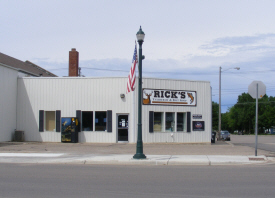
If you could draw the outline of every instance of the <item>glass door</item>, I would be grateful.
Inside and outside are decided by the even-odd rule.
[[[118,114],[117,117],[117,141],[120,142],[128,142],[128,113],[127,115],[123,114]]]

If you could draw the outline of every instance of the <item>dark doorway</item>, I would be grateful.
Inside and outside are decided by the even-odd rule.
[[[128,142],[128,115],[122,114],[118,114],[117,117],[117,141],[120,142]]]

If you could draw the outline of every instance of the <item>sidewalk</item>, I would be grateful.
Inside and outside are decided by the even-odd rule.
[[[258,157],[254,156],[254,149],[246,146],[237,146],[229,142],[220,142],[220,141],[213,144],[188,144],[170,143],[144,144],[144,153],[147,157],[147,159],[141,160],[136,160],[132,158],[135,153],[136,145],[134,144],[88,143],[79,143],[75,144],[71,143],[49,143],[27,142],[22,143],[16,142],[4,142],[0,143],[0,163],[43,163],[66,164],[104,164],[127,165],[210,165],[222,165],[245,164],[262,164],[272,162],[274,161],[274,157],[265,157],[270,156],[270,152],[261,150],[258,150]]]

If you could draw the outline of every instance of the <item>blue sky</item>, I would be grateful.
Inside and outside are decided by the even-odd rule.
[[[275,1],[233,0],[197,0],[183,1],[169,0],[136,1],[124,0],[108,1],[80,0],[76,1],[68,0],[34,0],[14,1],[0,0],[0,52],[24,61],[28,60],[60,76],[68,76],[68,52],[75,47],[80,54],[80,66],[84,76],[127,76],[131,65],[136,35],[140,25],[145,33],[145,40],[143,46],[143,52],[146,58],[143,62],[143,76],[148,77],[184,79],[189,80],[203,80],[210,81],[213,91],[212,95],[213,101],[218,102],[218,91],[219,67],[222,66],[222,112],[226,111],[229,107],[236,103],[238,95],[248,91],[249,84],[255,80],[263,81],[267,88],[267,94],[275,97],[275,87],[273,77],[275,73],[275,28],[274,24],[275,12]],[[241,67],[237,72],[233,67]]]

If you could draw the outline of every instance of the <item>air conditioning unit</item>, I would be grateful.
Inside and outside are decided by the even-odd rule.
[[[23,142],[25,138],[24,135],[24,131],[15,130],[14,135],[14,141],[19,142]]]

